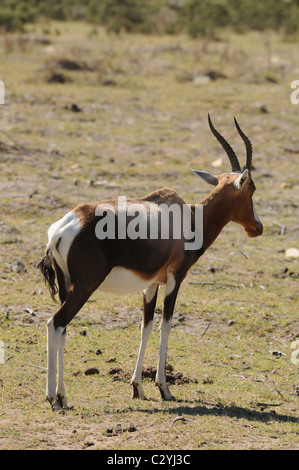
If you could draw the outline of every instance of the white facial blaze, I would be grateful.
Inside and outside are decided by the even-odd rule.
[[[254,217],[257,222],[261,223],[261,222],[255,209],[254,204],[253,206],[253,211]]]

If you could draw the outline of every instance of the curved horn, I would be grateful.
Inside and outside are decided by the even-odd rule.
[[[244,169],[248,169],[250,172],[252,160],[252,153],[253,153],[251,141],[249,139],[244,133],[241,129],[235,117],[234,118],[235,124],[238,131],[241,137],[245,144],[246,150],[246,162],[244,168]]]
[[[220,133],[215,129],[213,125],[209,113],[208,115],[208,119],[210,128],[212,132],[216,138],[220,143],[224,149],[228,156],[231,164],[232,170],[234,172],[241,172],[241,170],[239,162],[237,157],[234,151],[227,141],[226,141]]]

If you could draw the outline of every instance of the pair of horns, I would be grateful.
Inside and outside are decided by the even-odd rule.
[[[208,118],[210,128],[212,132],[216,138],[220,143],[224,149],[229,158],[233,172],[242,172],[238,159],[234,151],[228,142],[224,138],[215,128],[213,125],[209,113]],[[234,121],[238,132],[245,144],[246,150],[246,162],[243,170],[248,169],[250,172],[252,160],[252,146],[251,142],[241,129],[235,117],[234,116]]]

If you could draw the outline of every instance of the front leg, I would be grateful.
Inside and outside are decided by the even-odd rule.
[[[132,398],[137,398],[144,399],[145,397],[142,385],[142,366],[144,358],[145,351],[149,336],[153,328],[153,320],[146,324],[146,325],[142,324],[141,331],[141,339],[138,357],[135,369],[131,380],[131,384],[133,388],[133,393]]]
[[[156,378],[156,385],[158,386],[162,399],[168,401],[174,399],[166,383],[166,376],[165,371],[166,363],[167,349],[168,339],[171,327],[171,318],[168,320],[162,318],[160,329],[160,348],[158,364]]]
[[[142,366],[143,362],[148,339],[153,328],[153,319],[156,302],[157,298],[158,284],[153,284],[147,289],[143,292],[143,320],[141,328],[141,339],[138,357],[134,373],[131,380],[131,384],[133,388],[133,393],[132,398],[137,398],[144,399],[145,397],[142,385],[141,383],[142,379]]]
[[[169,272],[166,286],[162,316],[160,327],[160,347],[158,364],[156,378],[156,385],[158,386],[161,396],[162,400],[173,400],[174,398],[171,393],[166,383],[166,376],[165,372],[167,352],[168,339],[171,327],[172,318],[174,307],[176,300],[181,281],[176,280],[173,274]]]

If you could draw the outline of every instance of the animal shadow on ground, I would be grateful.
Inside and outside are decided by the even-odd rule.
[[[299,418],[294,416],[277,413],[273,408],[280,406],[275,404],[265,404],[261,403],[256,405],[261,410],[240,407],[235,405],[227,406],[217,403],[212,405],[201,400],[185,400],[175,399],[173,403],[185,403],[177,407],[146,409],[140,409],[139,411],[151,414],[156,413],[166,413],[173,414],[177,416],[184,415],[195,416],[205,416],[209,415],[216,416],[225,416],[238,419],[246,419],[250,421],[256,421],[265,422],[270,421],[299,423]],[[175,372],[171,364],[166,364],[166,373],[167,383],[181,385],[192,382],[197,383],[197,380],[184,376],[179,372]],[[119,368],[113,368],[109,373],[114,375],[113,380],[122,380],[127,382],[130,375]],[[142,370],[142,375],[143,379],[149,379],[151,382],[155,382],[156,370],[153,366]],[[271,409],[268,411],[262,411],[267,407]],[[191,405],[185,405],[186,402]],[[150,399],[151,403],[154,400]]]
[[[223,406],[217,404],[213,406],[201,404],[196,406],[187,405],[170,408],[166,410],[162,408],[156,408],[153,410],[148,409],[138,410],[147,413],[169,413],[178,416],[185,415],[194,417],[199,416],[205,416],[209,415],[214,416],[225,416],[238,419],[246,419],[250,421],[256,421],[265,422],[270,421],[299,423],[299,418],[290,415],[280,414],[275,411],[264,411],[254,410],[233,405],[229,406]]]

